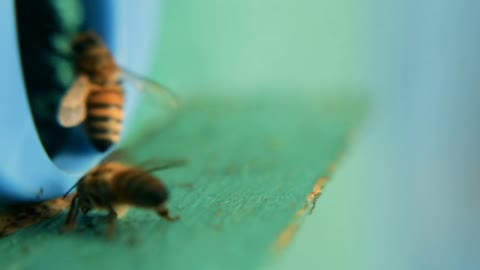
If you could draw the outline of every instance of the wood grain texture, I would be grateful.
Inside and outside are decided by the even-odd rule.
[[[186,101],[182,112],[173,124],[147,141],[134,152],[136,158],[157,156],[163,158],[185,158],[189,161],[187,166],[157,173],[170,188],[172,197],[170,207],[173,215],[179,214],[183,218],[175,223],[167,223],[151,212],[133,209],[124,219],[118,221],[116,238],[110,242],[106,238],[106,226],[101,216],[93,215],[82,218],[77,232],[61,235],[56,232],[66,216],[21,231],[0,243],[0,259],[7,269],[38,269],[40,265],[52,269],[216,269],[260,269],[271,257],[270,250],[304,207],[306,200],[314,203],[321,190],[322,179],[327,176],[341,153],[352,130],[361,120],[366,108],[364,101],[353,98],[314,99],[310,97],[283,97],[250,99],[204,98]]]

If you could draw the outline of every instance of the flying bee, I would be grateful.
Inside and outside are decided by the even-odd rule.
[[[77,35],[71,44],[76,75],[76,80],[61,99],[57,115],[57,119],[60,125],[67,128],[78,126],[85,121],[87,134],[94,147],[100,152],[104,152],[114,144],[120,141],[123,126],[125,98],[124,87],[124,82],[130,82],[143,93],[158,95],[167,95],[172,107],[177,107],[177,100],[170,91],[157,83],[126,70],[118,65],[102,39],[96,34],[92,32],[86,32]]]
[[[184,160],[175,160],[159,165],[155,164],[150,168],[144,165],[139,167],[127,165],[120,162],[109,161],[107,160],[96,167],[86,174],[66,193],[64,197],[74,188],[77,187],[77,191],[73,196],[68,214],[64,225],[61,230],[61,232],[73,231],[75,229],[80,211],[85,215],[89,213],[92,209],[100,209],[107,210],[108,234],[109,238],[113,237],[115,229],[115,223],[116,219],[125,216],[130,206],[149,209],[153,210],[161,217],[169,221],[175,221],[179,219],[179,216],[171,216],[167,204],[169,197],[169,192],[167,188],[159,178],[152,174],[153,171],[162,170],[186,164]]]

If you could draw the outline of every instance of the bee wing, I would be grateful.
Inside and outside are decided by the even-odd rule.
[[[139,163],[138,167],[143,169],[146,172],[150,173],[161,170],[164,170],[177,167],[183,166],[187,164],[187,160],[183,159],[169,159],[169,160],[157,158],[153,158]]]
[[[132,111],[128,113],[128,118],[125,122],[125,126],[130,126],[123,131],[122,140],[118,143],[125,147],[134,148],[137,146],[144,145],[145,141],[157,134],[160,130],[171,122],[180,106],[177,97],[167,88],[149,79],[122,68],[119,77],[126,87],[131,86],[135,89],[132,96],[136,96],[131,100],[138,100],[137,104],[141,104]]]
[[[115,162],[126,163],[128,164],[132,162],[135,158],[132,151],[128,151],[127,149],[120,147],[118,147],[112,151],[99,162],[99,164],[103,164],[111,162]]]
[[[147,94],[152,94],[158,97],[160,96],[165,99],[172,108],[176,108],[179,106],[177,98],[172,91],[171,91],[166,87],[150,79],[135,73],[124,68],[121,68],[120,76],[124,81],[129,82],[133,84],[137,90],[144,92]]]
[[[60,124],[64,127],[71,127],[75,126],[79,124],[85,119],[86,115],[86,99],[90,90],[89,80],[86,76],[80,75],[73,84],[70,89],[68,89],[66,93],[61,100],[59,108],[57,115],[57,119]]]
[[[155,171],[162,170],[183,166],[187,164],[187,159],[165,159],[157,157],[146,159],[138,160],[135,156],[131,150],[120,147],[114,150],[101,161],[101,163],[118,162],[128,164],[140,168],[146,172],[150,173]]]

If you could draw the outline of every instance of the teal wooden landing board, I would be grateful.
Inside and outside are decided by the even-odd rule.
[[[187,166],[157,173],[170,187],[172,196],[171,207],[172,213],[181,215],[182,219],[176,223],[169,223],[158,218],[154,213],[141,210],[131,210],[125,219],[118,220],[116,238],[111,241],[106,241],[104,224],[100,215],[82,220],[76,232],[60,236],[57,231],[65,216],[26,229],[0,241],[0,258],[2,269],[118,269],[259,269],[271,258],[270,250],[281,234],[293,220],[297,211],[303,207],[307,195],[311,192],[316,181],[327,173],[327,168],[335,161],[345,145],[347,137],[363,116],[366,106],[363,100],[352,98],[340,98],[284,97],[253,99],[208,98],[204,97],[185,102],[182,112],[173,124],[137,149],[138,157],[157,156],[163,158],[186,158],[189,162]]]

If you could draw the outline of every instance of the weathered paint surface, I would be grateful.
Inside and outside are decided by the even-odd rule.
[[[328,176],[339,157],[353,128],[358,124],[365,111],[365,103],[361,100],[339,98],[321,99],[296,97],[291,99],[282,97],[250,99],[203,98],[185,102],[183,110],[174,123],[143,144],[134,154],[139,158],[155,156],[166,159],[186,158],[190,162],[186,166],[158,173],[170,187],[172,196],[171,207],[172,213],[181,215],[182,219],[176,223],[169,223],[159,218],[152,212],[133,210],[122,220],[118,220],[116,239],[107,241],[103,220],[100,215],[82,219],[76,232],[60,236],[57,231],[66,216],[23,230],[0,241],[0,259],[3,269],[177,269],[260,269],[271,257],[271,246],[289,244],[282,242],[282,236],[299,214],[304,214],[308,209],[303,210],[306,200],[313,203],[323,184],[322,177]]]

